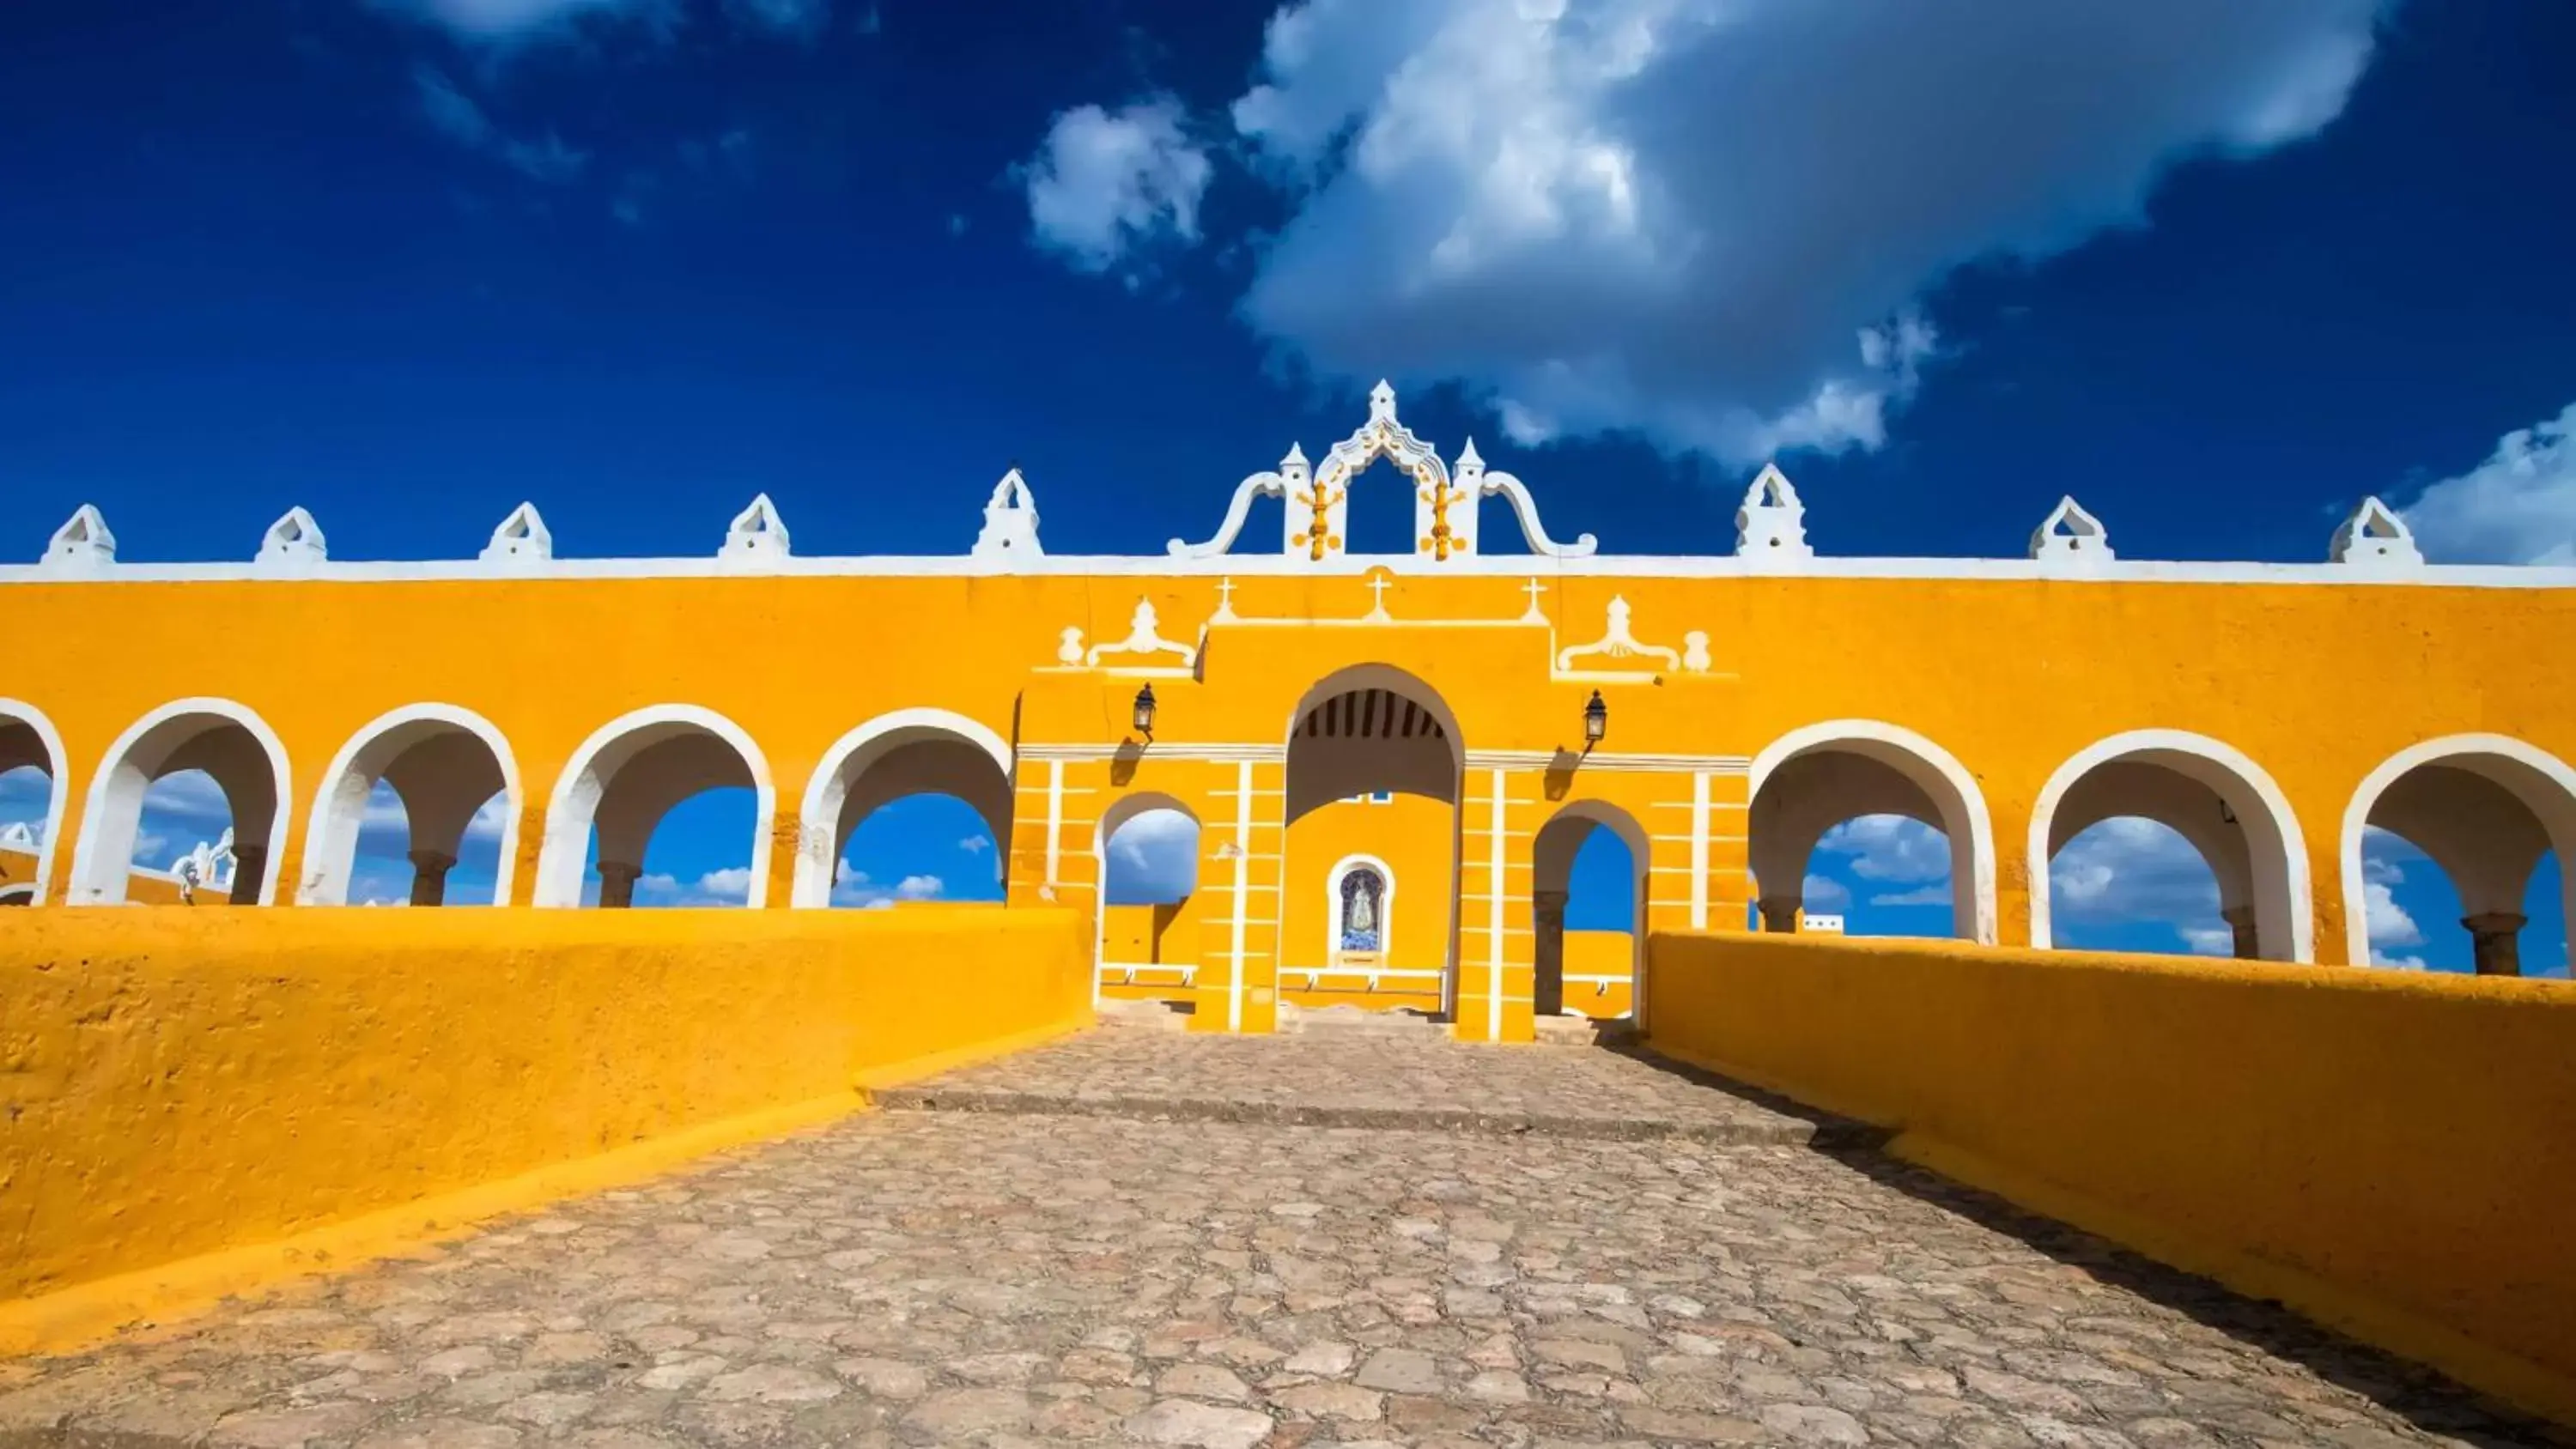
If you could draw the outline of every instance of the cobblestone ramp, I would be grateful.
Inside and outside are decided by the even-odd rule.
[[[1349,1034],[1259,1037],[1162,1035],[1115,1029],[1097,1032],[1038,1053],[877,1094],[877,1103],[892,1110],[1121,1117],[1152,1121],[1429,1130],[1635,1140],[1677,1138],[1713,1144],[1853,1146],[1875,1143],[1881,1135],[1859,1124],[1818,1114],[1636,1055],[1608,1050],[1497,1048],[1428,1039]]]
[[[2576,1442],[2483,1405],[2437,1377],[1867,1152],[1531,1131],[1511,1134],[901,1110],[868,1114],[639,1189],[603,1193],[495,1227],[416,1260],[376,1264],[74,1357],[0,1365],[0,1445],[247,1449],[662,1449],[666,1446],[1116,1444],[1243,1449],[1338,1445],[1555,1445],[2346,1446]],[[1313,1089],[1311,1061],[1194,1042],[1154,1063],[1085,1038],[957,1079],[1038,1095],[1131,1071],[1184,1098],[1282,1100]],[[1490,1071],[1334,1057],[1399,1076],[1327,1085],[1347,1095],[1453,1080],[1524,1105],[1625,1081],[1641,1100],[1708,1090],[1676,1077],[1663,1089],[1571,1050],[1476,1053]]]

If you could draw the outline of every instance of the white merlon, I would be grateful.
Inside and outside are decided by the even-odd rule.
[[[301,569],[327,561],[327,540],[313,516],[301,506],[291,508],[266,530],[256,561],[262,567],[276,569]]]
[[[1766,464],[1751,484],[1736,517],[1737,529],[1736,553],[1759,567],[1773,565],[1796,565],[1814,557],[1803,526],[1803,504],[1792,483],[1775,465]]]
[[[790,535],[769,496],[763,491],[731,521],[719,558],[727,564],[739,567],[758,567],[789,558],[792,553]]]
[[[984,510],[984,525],[969,553],[972,558],[1003,562],[1043,556],[1038,530],[1039,518],[1033,496],[1020,470],[1014,466],[1001,477]]]
[[[551,534],[533,502],[523,502],[496,527],[480,556],[482,561],[515,563],[549,561],[554,557]]]
[[[2329,550],[2330,562],[2349,567],[2398,571],[2419,569],[2425,561],[2408,524],[2378,498],[2367,496],[2334,533]]]
[[[84,572],[107,567],[116,563],[116,541],[99,510],[94,505],[82,504],[54,534],[40,563],[42,567],[63,572]]]
[[[2087,570],[2115,559],[2102,523],[2070,496],[2065,496],[2031,535],[2029,557],[2048,568]]]

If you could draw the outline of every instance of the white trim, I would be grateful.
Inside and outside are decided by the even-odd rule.
[[[1064,828],[1065,762],[1059,758],[1048,762],[1047,805],[1047,823],[1044,856],[1043,887],[1051,891],[1058,887],[1060,880],[1062,832]]]
[[[149,780],[134,769],[134,779],[119,778],[129,768],[127,756],[146,735],[163,725],[190,715],[212,716],[245,729],[259,745],[271,765],[276,802],[266,841],[258,905],[275,904],[293,810],[289,758],[280,736],[254,711],[234,701],[212,697],[193,697],[165,703],[130,725],[108,748],[88,793],[73,862],[69,903],[81,906],[123,903],[134,841]],[[108,860],[100,854],[103,841],[111,847],[107,854],[123,853],[126,859]],[[132,819],[119,824],[109,818],[125,816],[130,805]]]
[[[512,903],[520,819],[524,804],[515,757],[503,733],[482,715],[462,707],[440,703],[422,703],[394,709],[363,725],[340,749],[326,769],[309,817],[298,905],[345,905],[367,796],[384,771],[357,780],[352,774],[357,756],[386,732],[404,724],[432,722],[448,725],[478,737],[491,753],[503,780],[504,818],[492,902],[498,908]],[[388,769],[400,753],[384,763]]]
[[[2340,888],[2345,920],[2347,964],[2361,966],[2371,962],[2366,913],[2367,883],[2363,868],[2362,847],[2370,813],[2381,795],[2405,774],[2424,765],[2447,762],[2479,774],[2508,791],[2538,819],[2561,863],[2563,901],[2576,908],[2576,768],[2550,753],[2513,737],[2489,733],[2469,733],[2427,740],[2397,752],[2371,771],[2354,791],[2343,815],[2339,846]],[[2538,774],[2560,791],[2563,798],[2554,802],[2533,801],[2515,783],[2462,761],[2462,757],[2497,756]]]
[[[1355,870],[1363,868],[1374,870],[1383,886],[1380,907],[1381,959],[1391,958],[1394,939],[1392,907],[1397,883],[1395,872],[1387,862],[1373,854],[1353,853],[1337,861],[1327,872],[1327,934],[1325,956],[1328,962],[1337,960],[1342,949],[1339,944],[1343,931],[1341,892],[1344,879]],[[1334,966],[1326,969],[1339,970],[1365,970],[1369,968]]]
[[[582,744],[559,773],[548,803],[545,834],[531,900],[534,906],[565,908],[580,906],[585,862],[598,805],[612,781],[599,781],[594,773],[599,754],[636,731],[674,724],[712,734],[730,746],[745,765],[755,787],[756,805],[746,907],[758,910],[766,905],[776,799],[774,784],[764,756],[749,734],[727,717],[697,705],[659,704],[631,711],[596,729]]]
[[[2228,791],[2209,777],[2156,760],[2217,793],[2243,824],[2269,831],[2275,838],[2267,843],[2248,828],[2246,843],[2258,932],[2268,949],[2278,949],[2277,933],[2264,927],[2286,918],[2290,942],[2287,955],[2269,958],[2304,963],[2314,962],[2314,919],[2309,864],[2300,825],[2288,799],[2268,773],[2240,750],[2207,736],[2172,729],[2143,729],[2112,736],[2083,749],[2059,766],[2040,793],[2030,821],[2027,852],[2032,947],[2053,948],[2049,843],[2054,817],[2064,795],[2090,771],[2102,765],[2136,755],[2175,755],[2201,760],[2240,787],[2244,798],[2228,800]],[[2276,857],[2282,871],[2277,879],[2268,876],[2266,856]]]
[[[38,846],[33,880],[34,902],[40,905],[48,900],[56,856],[71,793],[66,752],[58,730],[41,710],[20,700],[0,696],[0,716],[29,726],[47,755],[48,799],[43,831]]]
[[[1505,906],[1499,890],[1489,905],[1489,942],[1488,1041],[1501,1041],[1503,1028],[1502,1005],[1504,974]],[[1491,803],[1489,821],[1488,881],[1498,883],[1505,874],[1507,787],[1507,773],[1498,767],[1490,772]]]
[[[1955,933],[1984,945],[1997,945],[1997,860],[1990,814],[1976,779],[1953,754],[1919,733],[1894,724],[1866,719],[1843,719],[1798,728],[1780,736],[1755,757],[1748,772],[1747,812],[1771,774],[1794,758],[1811,751],[1838,748],[1877,760],[1907,775],[1920,788],[1926,783],[1906,767],[1909,763],[1929,768],[1946,786],[1965,815],[1971,849],[1970,871],[1964,883],[1959,872],[1957,824],[1944,809],[1943,830],[1951,845]],[[1973,910],[1964,932],[1955,917],[1963,894]],[[1935,791],[1925,788],[1937,807],[1944,804]]]
[[[1689,924],[1693,931],[1707,930],[1709,901],[1708,882],[1710,834],[1711,772],[1703,770],[1693,774],[1693,797],[1691,803]]]
[[[82,588],[149,582],[256,582],[283,588],[306,584],[526,579],[642,579],[756,577],[937,577],[1054,576],[1108,578],[1337,576],[1386,570],[1402,576],[1529,577],[1533,562],[1528,556],[1467,554],[1437,564],[1417,555],[1334,555],[1320,562],[1269,553],[1202,557],[1044,555],[999,562],[968,556],[772,556],[751,576],[740,565],[712,558],[560,558],[538,561],[427,560],[321,561],[285,576],[238,561],[99,564],[85,573],[67,573],[39,564],[0,565],[0,584],[39,583]],[[2517,589],[2576,589],[2576,566],[2430,564],[2411,572],[2377,574],[2334,563],[2220,562],[2119,559],[2104,562],[2079,574],[2056,571],[2027,558],[1820,557],[1801,561],[1793,578],[2052,581],[2072,586],[2147,583],[2304,585],[2360,589],[2427,587]],[[1542,568],[1551,576],[1609,579],[1783,577],[1759,559],[1732,555],[1686,556],[1599,555],[1545,560]]]
[[[898,739],[882,748],[871,748],[895,736],[941,735],[973,745],[994,760],[1016,803],[1017,786],[1012,748],[1000,734],[969,716],[934,707],[908,707],[879,714],[841,736],[824,754],[811,774],[802,798],[799,835],[791,882],[791,905],[798,908],[828,908],[837,870],[839,818],[850,788],[883,751],[915,741],[911,738]],[[999,834],[1008,835],[1010,822],[985,822]],[[996,850],[1008,852],[1007,839],[995,841]]]
[[[1252,761],[1239,762],[1234,868],[1230,930],[1230,978],[1228,992],[1228,1033],[1241,1033],[1245,998],[1244,966],[1246,957],[1250,835],[1252,827]],[[1277,984],[1274,976],[1273,997],[1275,1002]]]

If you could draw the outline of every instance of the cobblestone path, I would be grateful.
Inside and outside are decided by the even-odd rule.
[[[501,1224],[419,1260],[379,1264],[78,1357],[0,1365],[0,1442],[128,1449],[186,1441],[242,1449],[506,1449],[510,1446],[1132,1444],[1240,1449],[1333,1444],[2332,1445],[2576,1443],[2576,1437],[2498,1415],[2434,1376],[1868,1153],[1489,1122],[1484,1130],[1415,1130],[1179,1119],[1093,1105],[1080,1110],[888,1110],[710,1163],[699,1171]],[[1063,1097],[1067,1085],[1119,1100],[1260,1098],[1261,1073],[1333,1071],[1348,1102],[1466,1069],[1447,1062],[1363,1076],[1385,1045],[1304,1040],[1304,1061],[1267,1043],[1103,1033],[940,1083]],[[1565,1049],[1479,1052],[1464,1086],[1532,1105],[1644,1067]],[[1702,1086],[1638,1087],[1679,1115]]]

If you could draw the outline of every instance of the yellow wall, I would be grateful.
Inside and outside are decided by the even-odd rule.
[[[1200,928],[1189,897],[1180,902],[1109,905],[1102,909],[1101,988],[1103,995],[1117,999],[1184,999],[1189,995],[1187,969],[1199,962]]]
[[[1948,1173],[2305,1311],[2543,1410],[2576,1418],[2576,1127],[2576,994],[2549,983],[2391,972],[2297,972],[2259,965],[1986,948],[1935,942],[1657,934],[1651,941],[1647,1033],[1657,1048],[1837,1111],[1902,1130],[1896,1149]]]
[[[1635,937],[1628,931],[1567,929],[1564,938],[1563,970],[1566,976],[1615,977],[1616,982],[1601,984],[1568,980],[1564,989],[1564,1007],[1593,1018],[1613,1018],[1628,1014],[1632,1001]]]
[[[987,908],[929,912],[40,910],[22,913],[0,937],[0,1054],[11,1109],[0,1137],[0,1347],[65,1316],[13,1301],[303,1232],[385,1208],[767,1112],[851,1110],[863,1083],[1087,1020],[1088,919],[1078,911]]]
[[[1436,1012],[1443,994],[1438,978],[1448,956],[1450,903],[1447,895],[1456,847],[1457,815],[1450,803],[1399,792],[1386,802],[1337,801],[1318,807],[1288,826],[1287,842],[1283,994],[1287,1000],[1311,1007],[1347,1003],[1381,1009],[1399,1006]],[[1387,864],[1393,882],[1382,969],[1436,973],[1431,977],[1383,977],[1373,992],[1358,967],[1333,971],[1329,879],[1336,866],[1354,854],[1373,856]]]

